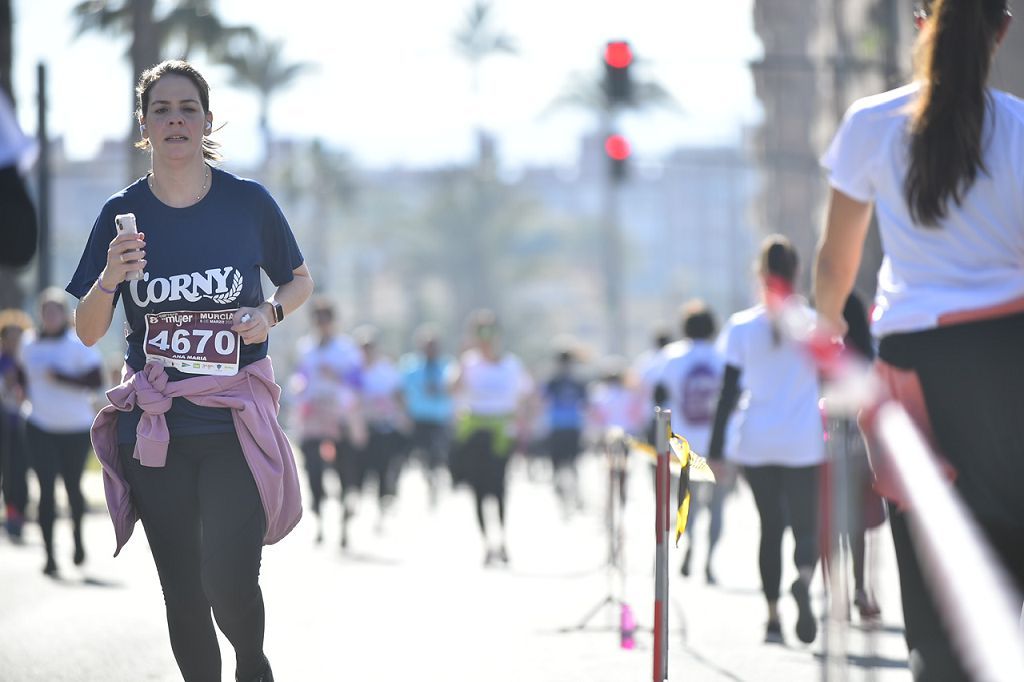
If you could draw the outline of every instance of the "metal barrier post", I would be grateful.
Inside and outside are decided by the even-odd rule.
[[[849,680],[848,667],[848,620],[850,613],[848,572],[853,559],[852,555],[854,538],[849,536],[849,554],[844,548],[843,538],[852,531],[850,496],[849,435],[850,421],[842,415],[830,414],[827,401],[822,401],[825,416],[828,482],[824,489],[828,497],[827,534],[823,534],[829,546],[823,555],[823,565],[828,588],[827,625],[824,629],[824,655],[822,659],[822,682],[842,682]]]
[[[668,609],[669,575],[668,560],[670,524],[670,489],[669,444],[668,437],[671,427],[671,410],[655,408],[655,419],[657,460],[656,479],[656,561],[655,584],[653,678],[654,682],[663,682],[668,679]]]

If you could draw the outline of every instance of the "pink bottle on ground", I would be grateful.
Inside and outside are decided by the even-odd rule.
[[[635,641],[634,637],[636,629],[636,624],[634,616],[630,606],[626,603],[622,603],[620,613],[620,644],[621,648],[630,650],[635,648]]]

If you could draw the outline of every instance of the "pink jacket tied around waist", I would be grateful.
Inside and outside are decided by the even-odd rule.
[[[277,419],[281,389],[275,382],[271,360],[267,357],[240,369],[235,376],[198,376],[170,382],[163,366],[157,363],[148,363],[137,373],[128,368],[125,380],[106,394],[110,403],[99,412],[92,426],[92,443],[102,467],[107,506],[115,529],[116,556],[128,541],[138,518],[118,454],[117,421],[118,413],[132,411],[137,404],[144,412],[138,424],[134,456],[144,466],[160,468],[166,464],[170,436],[164,415],[171,406],[172,398],[183,397],[200,406],[230,409],[240,444],[257,486],[266,516],[265,544],[273,544],[285,537],[298,522],[302,512],[297,470],[291,447]]]

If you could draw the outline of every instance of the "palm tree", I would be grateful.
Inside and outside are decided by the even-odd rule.
[[[76,5],[72,11],[78,22],[78,35],[91,32],[118,35],[129,35],[131,39],[128,52],[132,67],[131,108],[135,107],[135,85],[144,70],[158,63],[171,41],[179,37],[184,43],[184,56],[200,44],[214,56],[218,55],[228,40],[237,34],[252,34],[252,28],[226,26],[212,13],[211,0],[178,0],[173,8],[161,17],[156,16],[156,0],[83,0]],[[131,174],[134,178],[145,172],[145,159],[140,155],[131,155]],[[136,133],[134,120],[129,128],[128,139],[133,140]]]
[[[455,49],[469,64],[471,71],[471,87],[475,95],[479,93],[481,64],[489,57],[498,54],[517,54],[518,48],[514,39],[494,26],[491,1],[477,0],[465,15],[465,21],[455,35]]]
[[[232,70],[236,84],[254,90],[259,99],[259,125],[264,143],[264,163],[268,161],[271,155],[272,141],[269,120],[270,105],[273,97],[290,86],[299,76],[313,68],[313,64],[306,62],[286,62],[283,57],[283,43],[279,41],[266,41],[253,34],[241,50],[223,55],[220,60]]]
[[[167,14],[161,21],[166,33],[164,37],[165,47],[181,42],[181,50],[176,54],[187,60],[197,46],[203,48],[208,55],[215,59],[222,58],[235,38],[252,38],[257,34],[251,26],[227,26],[212,10],[212,0],[180,0],[178,5]]]
[[[486,155],[485,148],[486,138],[480,118],[480,89],[482,65],[487,58],[500,54],[517,55],[518,49],[515,39],[495,26],[492,3],[488,0],[476,0],[464,16],[464,22],[454,35],[454,46],[457,53],[465,59],[470,68],[471,82],[471,90],[474,100],[474,126],[477,139],[480,166],[484,165]]]
[[[672,111],[681,111],[680,105],[670,93],[659,82],[636,73],[637,66],[643,67],[643,62],[634,62],[632,78],[632,94],[628,103],[613,107],[612,102],[603,73],[575,73],[570,76],[563,90],[549,106],[549,111],[567,107],[579,108],[603,116],[611,116],[613,109],[623,108],[637,111],[660,108]]]
[[[113,34],[127,34],[132,36],[128,52],[132,67],[131,101],[133,110],[135,101],[134,86],[143,71],[159,61],[161,46],[159,38],[160,33],[155,15],[155,0],[122,0],[117,6],[105,0],[89,0],[78,3],[72,11],[78,22],[78,36],[89,32]],[[130,140],[134,135],[134,124],[130,129]]]

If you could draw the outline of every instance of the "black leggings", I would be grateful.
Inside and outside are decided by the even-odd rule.
[[[20,516],[24,517],[28,499],[27,477],[28,463],[28,451],[25,442],[25,425],[19,416],[9,414],[0,408],[0,475],[3,497],[6,505],[14,509]]]
[[[90,435],[88,431],[65,433],[51,433],[29,423],[26,432],[34,469],[38,478],[40,489],[40,497],[38,507],[38,518],[42,531],[47,557],[53,559],[53,529],[56,516],[55,485],[57,474],[62,478],[71,510],[76,547],[81,547],[81,529],[85,508],[85,503],[81,488],[81,480],[90,447]]]
[[[220,682],[221,657],[211,615],[235,649],[238,680],[252,679],[266,667],[263,649],[265,615],[262,595],[258,581],[266,516],[254,481],[235,433],[172,438],[164,468],[143,467],[133,456],[133,444],[120,445],[120,456],[133,499],[146,532],[164,593],[171,646],[185,682]]]
[[[341,472],[341,467],[344,456],[343,452],[345,445],[341,442],[326,438],[306,438],[301,441],[300,448],[302,452],[310,486],[313,510],[319,517],[321,513],[322,503],[325,497],[325,493],[323,477],[326,470],[332,468],[339,472],[339,477],[344,487],[346,481]],[[332,463],[325,462],[321,455],[321,446],[326,443],[332,443],[335,450],[335,459]],[[342,494],[344,498],[344,489]]]
[[[376,476],[378,484],[378,498],[383,501],[397,496],[397,489],[404,458],[404,442],[402,434],[391,429],[377,428],[371,425],[369,429],[368,441],[362,453],[364,459],[363,474],[371,473]]]
[[[940,451],[958,471],[955,486],[1019,591],[1024,589],[1024,497],[1020,493],[1020,482],[1024,476],[1024,368],[1019,352],[1024,345],[1024,313],[1009,317],[885,337],[880,344],[880,358],[894,367],[916,371],[920,381],[927,413]],[[890,521],[899,571],[907,640],[915,679],[924,682],[969,679],[961,665],[921,565],[923,558],[916,553],[905,514],[890,506]]]
[[[794,562],[797,568],[814,567],[819,555],[819,520],[818,516],[819,466],[787,467],[774,466],[744,467],[744,475],[753,492],[761,524],[761,534],[759,552],[759,565],[764,595],[769,602],[779,601],[782,569],[782,538],[788,524],[792,529],[795,541]]]
[[[478,524],[482,533],[486,537],[486,523],[483,505],[486,497],[493,497],[497,504],[499,523],[503,529],[505,525],[506,503],[506,472],[509,455],[496,450],[494,433],[483,428],[472,433],[461,447],[465,448],[465,455],[471,474],[471,484],[474,492]]]

